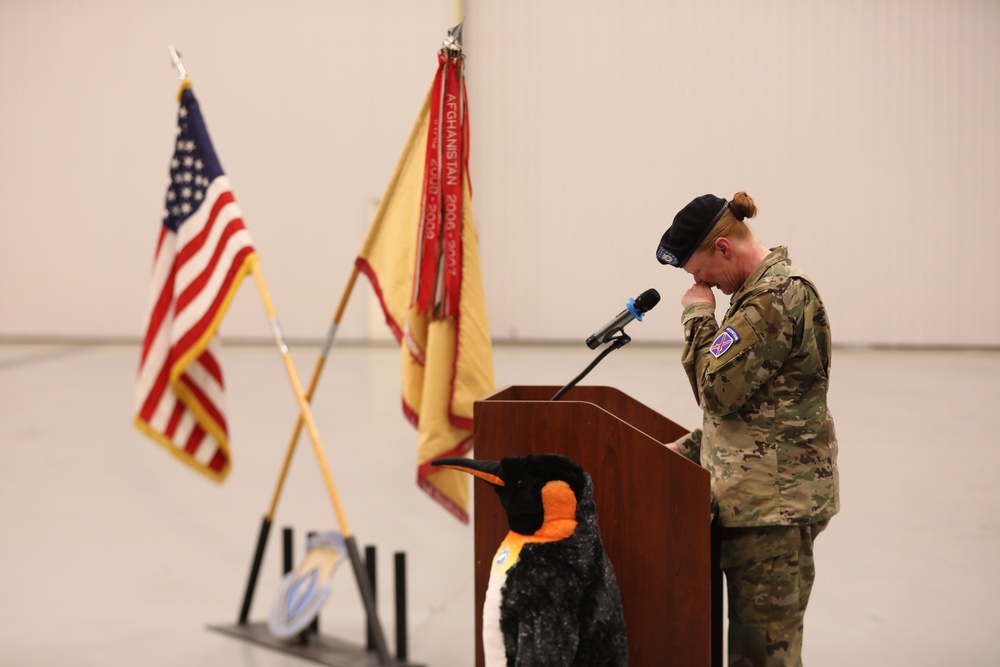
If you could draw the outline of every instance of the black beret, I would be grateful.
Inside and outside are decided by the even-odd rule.
[[[696,198],[677,213],[670,228],[662,235],[656,254],[658,261],[662,264],[683,267],[726,210],[729,202],[725,199],[707,194]]]

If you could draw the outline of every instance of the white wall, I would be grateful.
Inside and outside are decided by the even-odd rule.
[[[1000,275],[991,249],[1000,245],[995,201],[1000,177],[1000,5],[991,1],[899,0],[720,2],[465,0],[466,46],[472,129],[472,174],[491,329],[496,340],[582,340],[643,289],[657,287],[664,302],[630,333],[636,341],[678,341],[679,297],[689,282],[684,274],[655,263],[654,245],[677,209],[697,194],[750,192],[762,211],[752,226],[765,245],[785,244],[816,281],[831,313],[836,341],[844,344],[1000,345],[1000,317],[994,290]],[[324,336],[367,226],[371,202],[380,196],[435,70],[435,52],[456,14],[454,1],[129,2],[8,0],[0,4],[0,293],[0,337],[138,338],[172,146],[177,82],[165,48],[173,43],[181,50],[222,162],[234,185],[286,334],[294,340]],[[224,337],[265,339],[270,335],[252,282],[247,282],[222,326]],[[342,339],[366,338],[370,289],[360,281],[339,331]]]

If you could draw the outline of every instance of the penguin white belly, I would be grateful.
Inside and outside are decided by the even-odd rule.
[[[507,664],[505,650],[503,634],[500,625],[500,611],[502,599],[502,589],[506,581],[506,570],[498,570],[495,564],[492,568],[484,603],[483,614],[483,628],[482,633],[485,667],[503,667]]]
[[[503,596],[502,590],[507,580],[508,572],[517,562],[525,537],[510,532],[500,546],[493,560],[483,610],[483,625],[482,636],[484,651],[484,667],[505,667],[507,663],[503,633],[499,623]]]

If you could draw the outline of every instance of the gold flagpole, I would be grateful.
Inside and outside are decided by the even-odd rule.
[[[248,622],[249,612],[267,540],[277,507],[305,420],[303,416],[304,412],[300,410],[288,445],[283,463],[268,512],[263,519],[253,562],[251,568],[238,621],[241,626]],[[359,272],[355,266],[342,296],[340,303],[329,329],[326,341],[317,361],[304,400],[310,405],[315,392],[347,303],[352,292]],[[345,530],[345,541],[349,540]],[[354,544],[351,539],[348,544]]]
[[[331,323],[324,346],[318,358],[304,399],[311,404],[313,396],[324,367],[342,316],[357,279],[359,271],[355,266],[350,277],[341,299],[339,306]],[[300,411],[293,431],[269,510],[266,516],[268,521],[273,520],[288,472],[304,422],[303,416]]]
[[[349,529],[318,433],[309,404],[306,398],[299,378],[277,319],[271,299],[258,264],[255,260],[252,269],[272,330],[276,344],[280,351],[300,409],[300,423],[304,423],[314,446],[315,453],[342,533],[346,539],[352,534]]]
[[[347,523],[319,436],[310,407],[302,388],[300,380],[289,352],[258,262],[253,260],[252,271],[270,323],[275,340],[281,354],[300,409],[300,423],[304,423],[308,432],[343,536],[351,559],[368,618],[369,624],[381,664],[388,664],[391,660],[375,607],[373,590],[365,568],[360,558],[356,543]],[[282,481],[286,471],[282,470]],[[269,526],[271,520],[265,519]]]

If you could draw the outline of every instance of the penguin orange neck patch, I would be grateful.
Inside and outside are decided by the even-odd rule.
[[[568,484],[561,480],[547,482],[543,488],[541,494],[545,518],[541,527],[533,535],[524,535],[510,530],[499,548],[494,559],[493,568],[505,572],[517,562],[521,550],[525,544],[550,542],[565,539],[573,534],[577,526],[576,515],[576,496]]]
[[[551,541],[564,539],[572,534],[576,527],[576,511],[577,503],[575,494],[567,482],[561,480],[549,481],[543,488],[541,494],[545,517],[542,525],[527,541]]]

